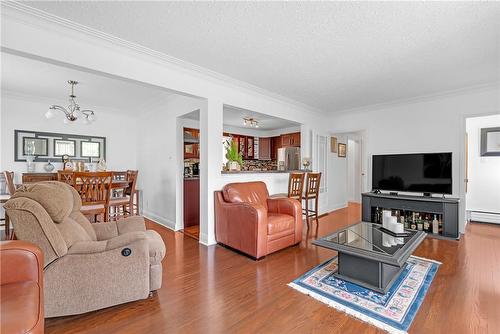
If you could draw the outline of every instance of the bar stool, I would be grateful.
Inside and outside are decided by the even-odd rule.
[[[301,200],[304,187],[304,181],[305,173],[295,172],[291,172],[289,175],[288,189],[288,193],[282,193],[274,194],[269,197],[274,198],[284,198],[286,197],[295,199],[300,202]]]
[[[305,201],[305,208],[303,209],[303,213],[306,217],[307,225],[309,229],[309,219],[314,217],[318,225],[319,223],[318,214],[319,192],[320,187],[321,173],[307,173],[306,182],[306,188],[305,192],[302,196],[302,200]],[[309,202],[314,199],[313,209],[309,209]]]

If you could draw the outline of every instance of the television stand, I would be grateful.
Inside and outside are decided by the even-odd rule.
[[[362,221],[371,222],[373,217],[372,213],[375,208],[393,210],[400,210],[418,212],[442,216],[442,233],[436,236],[458,239],[459,237],[458,225],[459,217],[459,198],[429,197],[425,196],[403,195],[394,196],[390,194],[378,193],[362,193]]]
[[[394,196],[398,196],[398,192],[390,192],[389,195]]]

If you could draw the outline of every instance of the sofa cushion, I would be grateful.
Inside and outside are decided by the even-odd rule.
[[[148,240],[149,249],[150,263],[151,266],[155,265],[160,264],[166,253],[165,243],[161,237],[156,231],[152,230],[147,230],[143,233],[145,233]]]
[[[283,214],[273,213],[268,213],[268,235],[272,235],[288,231],[291,233],[294,233],[294,220],[293,216]]]
[[[269,196],[265,182],[246,182],[244,183],[233,183],[225,185],[222,191],[225,202],[236,203],[248,203],[260,205],[264,206],[267,210],[267,200]]]
[[[34,281],[27,281],[23,282],[7,284],[1,286],[1,328],[1,333],[10,333],[14,334],[23,333],[29,333],[41,322],[43,322],[43,316],[40,312],[40,291],[41,287]]]

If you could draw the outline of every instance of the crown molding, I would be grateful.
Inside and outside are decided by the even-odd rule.
[[[348,114],[359,113],[368,111],[372,111],[390,108],[407,104],[413,104],[431,101],[448,97],[463,95],[469,93],[479,92],[488,90],[497,89],[500,91],[500,81],[483,84],[470,86],[452,90],[448,90],[433,94],[424,95],[408,98],[395,100],[353,108],[336,111],[331,114],[332,117],[340,116],[344,116]]]
[[[146,56],[158,63],[171,66],[178,70],[200,77],[219,84],[245,90],[247,93],[256,94],[279,103],[284,103],[317,115],[318,116],[323,116],[327,115],[326,111],[320,109],[270,91],[254,85],[188,62],[154,50],[83,25],[34,8],[17,1],[2,1],[1,5],[2,9],[2,15],[42,29],[50,29],[54,27],[64,28],[70,31],[86,35],[90,42],[105,42],[108,46],[115,47],[120,47],[130,52],[129,56]]]

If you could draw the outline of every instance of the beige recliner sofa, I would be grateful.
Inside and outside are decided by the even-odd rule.
[[[69,185],[54,180],[21,187],[4,206],[11,220],[17,238],[31,242],[39,246],[44,254],[45,308],[45,317],[52,317],[78,314],[136,300],[147,298],[150,292],[160,288],[162,280],[162,260],[165,254],[165,244],[157,232],[145,229],[143,217],[131,217],[115,222],[92,224],[80,213],[81,201],[78,193]]]

